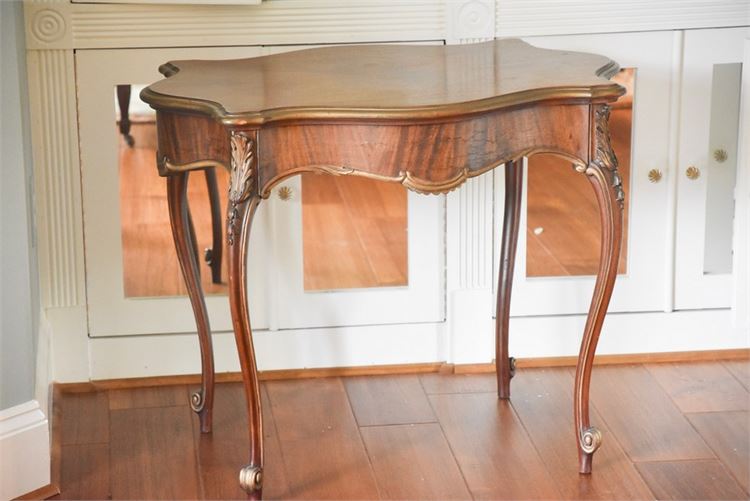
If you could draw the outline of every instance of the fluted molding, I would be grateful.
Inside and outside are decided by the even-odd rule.
[[[491,289],[493,280],[493,188],[494,170],[469,180],[448,197],[448,210],[452,215],[448,229],[448,281],[450,289]],[[446,0],[446,43],[461,44],[483,42],[494,38],[495,18],[495,0]],[[473,61],[469,71],[459,74],[450,74],[451,88],[462,88],[464,84],[468,87],[477,80],[487,79],[481,73],[494,70],[494,61],[482,60],[493,54],[482,54]]]
[[[29,52],[27,61],[32,127],[32,142],[36,190],[35,203],[42,301],[45,307],[65,307],[83,305],[84,300],[83,232],[81,203],[74,64],[73,52],[65,50],[40,50]]]
[[[27,49],[62,48],[68,49],[135,47],[170,47],[195,46],[197,41],[202,46],[287,44],[427,40],[440,40],[444,38],[444,0],[363,0],[355,2],[344,2],[340,0],[265,0],[259,5],[178,5],[70,3],[60,0],[26,0]],[[64,33],[52,35],[58,25],[64,26]],[[40,27],[35,36],[33,28],[35,21]]]
[[[458,267],[457,281],[456,286],[461,289],[479,289],[492,287],[493,277],[492,269],[493,261],[493,171],[467,181],[458,192],[457,202],[453,209],[458,211],[457,217],[458,225],[458,245],[457,262],[448,265]]]
[[[750,0],[600,0],[593,3],[589,0],[502,0],[497,3],[495,36],[501,37],[575,34],[690,29],[739,26],[747,25]]]

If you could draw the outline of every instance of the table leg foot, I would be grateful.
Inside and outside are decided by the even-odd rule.
[[[262,489],[263,477],[262,468],[259,466],[251,465],[247,465],[240,470],[239,477],[240,486],[247,493],[249,498],[254,499],[261,499],[262,495]]]
[[[515,359],[509,356],[508,348],[509,336],[509,314],[513,275],[520,220],[521,201],[523,188],[523,164],[521,159],[505,164],[505,203],[500,264],[498,280],[496,314],[496,366],[498,397],[502,399],[510,399],[510,381],[515,372]]]
[[[240,472],[240,483],[251,499],[259,499],[261,495],[263,458],[263,435],[260,390],[247,301],[247,251],[252,219],[260,200],[257,194],[257,174],[256,170],[257,144],[254,133],[233,131],[231,135],[231,166],[227,213],[227,248],[229,299],[234,332],[241,368],[247,408],[250,450],[249,465]]]
[[[187,201],[188,171],[168,176],[167,181],[168,202],[171,226],[179,261],[196,321],[200,346],[202,375],[201,390],[191,396],[191,407],[199,415],[201,431],[205,433],[211,432],[212,424],[213,392],[214,388],[214,364],[210,325],[200,280],[196,250],[193,244],[191,225]]]
[[[594,452],[599,448],[602,442],[602,433],[595,427],[589,427],[581,432],[579,439],[579,449],[578,453],[579,463],[579,473],[584,474],[591,474],[593,456]]]
[[[615,282],[621,249],[624,196],[621,180],[617,171],[617,160],[611,146],[608,129],[609,107],[605,105],[592,106],[591,122],[592,128],[591,162],[583,169],[594,190],[599,208],[601,227],[601,238],[600,261],[595,286],[582,341],[576,370],[574,394],[574,414],[578,446],[579,468],[580,473],[590,473],[593,455],[602,442],[601,432],[590,425],[589,406],[590,380],[596,348]]]

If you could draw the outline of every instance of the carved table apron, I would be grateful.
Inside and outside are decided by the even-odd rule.
[[[202,433],[211,432],[214,382],[213,355],[208,317],[197,269],[198,258],[191,242],[186,190],[189,171],[227,167],[230,175],[226,229],[230,307],[247,401],[250,436],[249,464],[240,471],[240,483],[251,498],[261,498],[263,479],[263,440],[259,386],[247,304],[246,255],[252,218],[261,200],[268,197],[273,186],[285,178],[306,171],[322,171],[337,175],[358,175],[401,184],[420,193],[445,193],[467,180],[502,165],[505,172],[505,210],[497,302],[496,365],[499,398],[509,398],[515,360],[508,355],[509,310],[520,213],[523,179],[522,158],[542,151],[564,157],[591,182],[598,203],[602,230],[600,265],[582,341],[575,378],[574,411],[580,473],[590,473],[593,453],[601,444],[601,433],[589,423],[589,384],[596,346],[614,285],[621,244],[623,191],[608,133],[609,102],[615,101],[625,90],[607,79],[619,69],[615,63],[601,56],[538,49],[516,39],[461,46],[346,46],[308,50],[251,59],[228,61],[181,61],[164,64],[159,70],[167,77],[145,89],[140,96],[157,111],[159,173],[167,178],[169,211],[176,249],[197,324],[202,359],[202,389],[191,397],[192,408],[199,414]]]

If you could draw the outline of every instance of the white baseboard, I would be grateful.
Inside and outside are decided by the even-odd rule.
[[[494,359],[494,322],[490,314],[492,296],[487,292],[483,293],[454,295],[449,303],[458,310],[473,311],[474,323],[462,321],[461,328],[451,336],[446,333],[454,327],[445,323],[409,324],[272,331],[259,331],[254,334],[259,369],[265,370],[447,362],[459,364],[486,363]],[[671,312],[611,313],[606,317],[597,354],[625,354],[733,349],[750,347],[747,330],[733,328],[731,310],[724,309]],[[91,371],[93,380],[200,373],[199,347],[196,334],[174,335],[126,336],[90,339]],[[517,358],[559,357],[577,354],[586,317],[582,314],[538,317],[513,317],[510,323],[510,352]],[[222,332],[213,335],[217,372],[234,372],[240,370],[232,333]]]
[[[32,400],[0,412],[0,500],[11,499],[45,486],[50,483],[50,439],[48,421],[37,400]]]
[[[444,323],[425,323],[333,328],[299,329],[272,331],[259,330],[253,334],[259,370],[428,363],[447,359],[443,347]],[[91,373],[93,380],[188,374],[200,373],[200,356],[197,334],[174,334],[172,335],[122,336],[90,339]],[[216,372],[235,372],[240,370],[233,334],[228,332],[213,333]]]

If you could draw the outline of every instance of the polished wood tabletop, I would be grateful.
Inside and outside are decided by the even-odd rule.
[[[506,39],[475,44],[428,46],[380,45],[344,46],[309,49],[255,58],[231,60],[185,60],[166,63],[160,69],[168,78],[152,85],[142,94],[144,100],[159,109],[188,110],[210,114],[226,122],[257,124],[278,120],[347,118],[354,119],[399,119],[436,118],[465,113],[478,112],[546,100],[587,100],[612,101],[624,93],[624,88],[607,79],[619,70],[617,64],[603,56],[536,48],[518,39]]]
[[[249,464],[240,470],[240,483],[252,499],[263,496],[263,436],[260,392],[247,299],[247,257],[251,223],[258,206],[282,180],[306,171],[362,176],[401,184],[414,191],[440,194],[457,188],[465,181],[502,165],[505,172],[505,202],[497,288],[495,360],[499,398],[508,399],[516,362],[509,354],[509,310],[523,190],[523,158],[545,151],[565,159],[590,182],[598,202],[601,233],[600,262],[589,312],[582,339],[574,384],[574,419],[580,473],[591,473],[593,454],[602,442],[601,432],[589,422],[590,379],[596,347],[616,278],[622,237],[623,189],[609,135],[609,104],[626,91],[607,79],[618,71],[618,65],[604,56],[536,48],[520,40],[501,40],[460,46],[364,45],[318,48],[241,60],[167,62],[159,69],[167,78],[146,88],[140,96],[157,110],[158,172],[167,179],[167,193],[173,237],[196,320],[201,351],[202,386],[190,399],[205,434],[211,431],[214,390],[213,352],[209,321],[198,270],[198,259],[186,193],[189,172],[224,167],[230,171],[226,227],[229,302],[246,397],[250,441]]]

